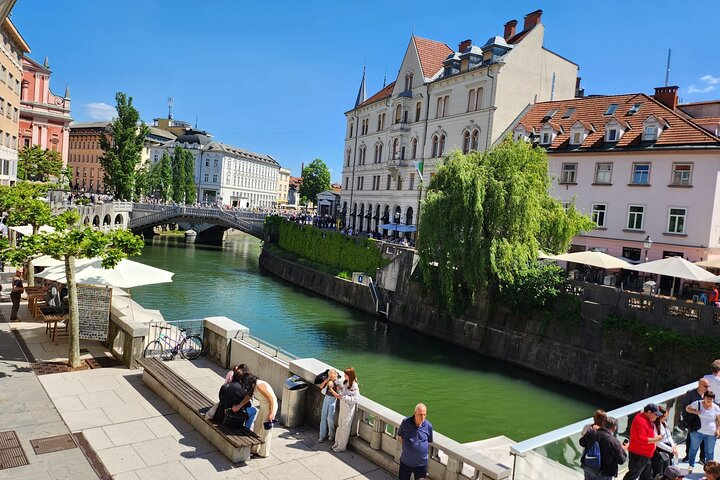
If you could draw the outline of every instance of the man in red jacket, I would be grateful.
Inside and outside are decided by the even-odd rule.
[[[629,453],[628,471],[622,480],[650,480],[652,476],[651,459],[655,451],[656,443],[662,440],[662,435],[655,434],[654,424],[655,420],[662,414],[657,405],[652,403],[645,406],[642,413],[637,414],[633,420],[630,430],[630,441],[628,449]]]

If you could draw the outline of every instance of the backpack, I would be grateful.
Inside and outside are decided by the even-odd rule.
[[[599,444],[596,440],[589,447],[585,449],[581,459],[581,465],[588,468],[596,470],[601,470],[601,454]]]

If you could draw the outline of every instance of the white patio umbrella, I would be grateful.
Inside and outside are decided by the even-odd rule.
[[[9,229],[14,231],[24,236],[32,235],[33,231],[32,225],[26,224],[28,225],[14,226],[8,227]],[[46,225],[41,226],[38,230],[41,233],[54,233],[56,228]]]
[[[174,273],[127,259],[121,260],[116,267],[109,269],[102,268],[100,258],[86,260],[78,259],[76,263],[76,283],[119,287],[120,288],[132,288],[138,286],[171,282]],[[64,264],[55,267],[51,267],[36,275],[41,278],[66,283]]]
[[[562,254],[548,257],[553,260],[564,261],[588,265],[605,269],[612,269],[627,268],[632,265],[622,260],[602,252],[592,251],[584,251],[582,252],[578,252]]]
[[[696,262],[694,264],[700,267],[711,268],[720,268],[720,258],[713,258],[715,259],[710,259],[702,261]]]
[[[673,277],[673,281],[671,293],[674,291],[675,279],[678,278],[697,281],[712,282],[717,278],[715,275],[700,267],[680,257],[669,257],[663,259],[631,266],[626,269],[648,273]]]
[[[64,260],[57,260],[52,257],[48,255],[41,255],[41,256],[33,258],[32,261],[33,266],[38,267],[54,267],[64,265]]]

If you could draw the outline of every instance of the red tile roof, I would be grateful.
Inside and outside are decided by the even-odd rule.
[[[357,107],[358,108],[365,106],[383,99],[390,97],[394,88],[395,82],[392,82],[378,92],[373,95]]]
[[[412,36],[417,49],[424,77],[431,78],[443,67],[443,62],[453,51],[447,44],[431,40],[416,36]]]
[[[552,144],[545,148],[558,151],[565,149],[572,151],[627,148],[646,148],[708,145],[720,148],[720,139],[705,130],[681,113],[672,110],[646,94],[626,94],[619,95],[578,98],[567,100],[536,103],[530,110],[515,126],[521,124],[526,130],[538,132],[549,120],[546,116],[552,110],[558,110],[552,118],[553,127],[559,125],[563,127],[563,133],[556,135]],[[591,124],[595,128],[595,132],[590,131],[581,146],[569,146],[570,129],[578,121]],[[653,142],[642,142],[643,122],[652,115],[659,121],[662,129],[659,138]],[[613,119],[626,129],[619,142],[605,143],[605,125]],[[613,115],[604,115],[611,104],[619,104]],[[628,111],[636,104],[640,104],[638,111],[632,115],[628,115]],[[569,118],[562,118],[568,108],[576,109]]]

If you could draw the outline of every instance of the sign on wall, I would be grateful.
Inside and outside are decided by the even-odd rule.
[[[80,339],[106,341],[108,336],[108,331],[112,293],[112,289],[108,287],[102,287],[87,285],[77,285]]]

